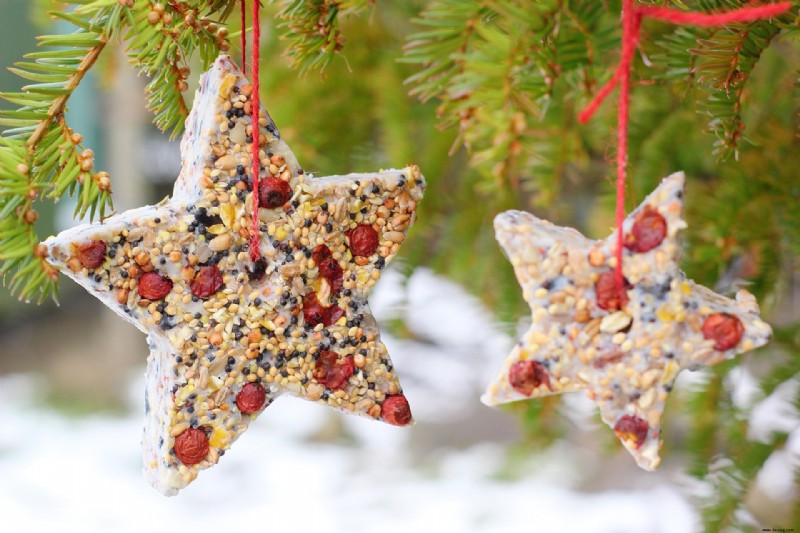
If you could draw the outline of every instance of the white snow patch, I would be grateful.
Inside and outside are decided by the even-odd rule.
[[[772,394],[754,406],[751,412],[748,431],[748,438],[760,442],[770,442],[771,434],[777,432],[783,432],[790,433],[800,425],[800,415],[792,404],[800,391],[800,380],[790,380],[780,384]]]

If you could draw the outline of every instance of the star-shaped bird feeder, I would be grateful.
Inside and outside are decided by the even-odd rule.
[[[253,125],[250,117],[253,88],[227,56],[221,56],[201,81],[181,145],[183,166],[171,197],[159,204],[124,212],[100,223],[75,227],[45,241],[50,262],[148,335],[150,350],[147,373],[143,446],[146,477],[159,491],[171,496],[194,480],[199,471],[214,465],[257,415],[277,397],[284,393],[399,426],[412,423],[410,410],[367,302],[367,295],[405,239],[426,185],[417,167],[374,173],[314,178],[304,172],[265,110],[260,112],[259,259],[251,259],[249,245],[253,204],[250,145]]]
[[[667,178],[624,222],[623,291],[615,280],[616,233],[604,241],[589,240],[574,229],[556,226],[525,212],[508,211],[495,218],[496,237],[509,257],[532,312],[532,325],[507,359],[504,366],[483,397],[484,404],[492,405],[581,389],[598,404],[602,418],[611,427],[642,468],[652,470],[658,466],[662,416],[667,396],[679,371],[717,363],[768,343],[772,329],[760,319],[754,297],[742,289],[733,301],[691,281],[679,269],[680,246],[679,235],[686,225],[682,218],[684,177],[680,172]]]

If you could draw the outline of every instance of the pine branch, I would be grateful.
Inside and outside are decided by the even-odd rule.
[[[766,21],[760,21],[721,32],[716,32],[713,37],[698,40],[696,47],[689,51],[699,59],[695,69],[698,84],[711,93],[705,103],[705,110],[710,118],[709,127],[718,138],[715,152],[722,160],[731,156],[738,157],[738,149],[744,133],[745,126],[742,117],[743,95],[750,76],[760,56],[780,30],[776,25]]]
[[[230,14],[236,4],[235,0],[208,2],[197,0],[190,2],[170,1],[151,5],[148,0],[138,0],[125,15],[129,25],[126,51],[132,63],[152,80],[147,86],[148,106],[155,116],[154,122],[159,129],[169,133],[173,139],[182,132],[188,109],[183,93],[188,89],[187,80],[191,73],[189,60],[198,50],[203,70],[207,68],[220,51],[228,51],[227,29],[212,20],[213,16],[223,20]]]
[[[601,3],[555,1],[534,3],[512,0],[477,4],[452,0],[432,1],[417,21],[426,30],[409,36],[405,49],[404,62],[420,65],[421,70],[406,80],[413,86],[410,93],[424,101],[435,98],[442,101],[437,113],[442,117],[441,128],[457,127],[458,131],[451,152],[463,145],[472,150],[472,163],[488,178],[484,185],[487,189],[508,183],[516,190],[521,190],[521,182],[528,181],[525,190],[544,193],[539,198],[552,197],[559,179],[538,180],[537,176],[543,160],[539,153],[536,138],[542,131],[534,132],[527,117],[544,118],[551,108],[551,98],[560,79],[571,87],[592,88],[595,78],[594,67],[597,60],[618,45],[614,28],[608,15],[608,8]],[[547,152],[562,153],[554,147]],[[564,167],[555,163],[551,168]]]
[[[345,38],[340,29],[341,20],[350,15],[359,14],[375,4],[375,0],[285,0],[280,3],[279,17],[283,19],[282,25],[283,35],[290,43],[287,52],[291,65],[302,72],[314,69],[324,70],[332,60],[344,47]]]

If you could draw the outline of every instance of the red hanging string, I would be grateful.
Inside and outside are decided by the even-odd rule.
[[[241,68],[242,72],[246,72],[246,50],[247,46],[246,31],[246,0],[240,0],[240,9],[241,33],[240,37],[241,59]]]
[[[252,16],[253,30],[253,38],[251,58],[251,77],[253,88],[251,106],[252,128],[252,162],[253,184],[253,202],[252,223],[250,235],[250,256],[253,261],[257,261],[260,257],[259,192],[260,163],[259,150],[259,126],[260,115],[259,82],[260,42],[260,21],[259,14],[260,0],[253,0]]]
[[[616,86],[620,87],[617,130],[618,134],[616,196],[616,231],[617,235],[615,279],[618,290],[624,290],[624,282],[622,265],[624,242],[623,225],[625,217],[625,196],[630,98],[630,72],[635,50],[640,38],[641,19],[646,17],[681,25],[716,26],[734,23],[741,23],[764,19],[783,14],[791,8],[792,3],[787,1],[761,6],[746,7],[727,12],[713,14],[685,12],[669,8],[649,6],[634,7],[633,0],[623,0],[622,19],[623,32],[620,61],[612,77],[599,91],[578,117],[581,123],[587,123]]]

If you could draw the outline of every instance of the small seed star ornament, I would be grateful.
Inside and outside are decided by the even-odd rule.
[[[100,223],[75,227],[45,241],[51,262],[148,336],[149,344],[143,444],[146,478],[160,491],[171,496],[194,480],[200,471],[214,465],[255,418],[278,396],[287,394],[396,425],[410,425],[412,415],[367,302],[367,294],[406,237],[426,185],[417,167],[374,173],[314,178],[304,173],[265,110],[260,113],[259,251],[254,261],[248,247],[253,206],[250,141],[253,88],[227,56],[221,56],[202,79],[181,145],[183,165],[171,198],[159,204],[118,214]]]
[[[533,324],[507,359],[504,366],[481,400],[491,406],[518,400],[581,390],[598,404],[603,421],[611,427],[642,469],[653,470],[658,466],[662,414],[666,398],[679,371],[717,363],[768,343],[772,329],[760,319],[754,297],[742,289],[733,301],[691,281],[679,270],[680,234],[686,225],[682,218],[684,176],[680,173],[669,176],[624,222],[623,272],[626,290],[618,291],[614,274],[617,234],[599,242],[588,239],[572,228],[559,227],[525,212],[508,211],[495,218],[496,237],[510,259],[532,313]]]

